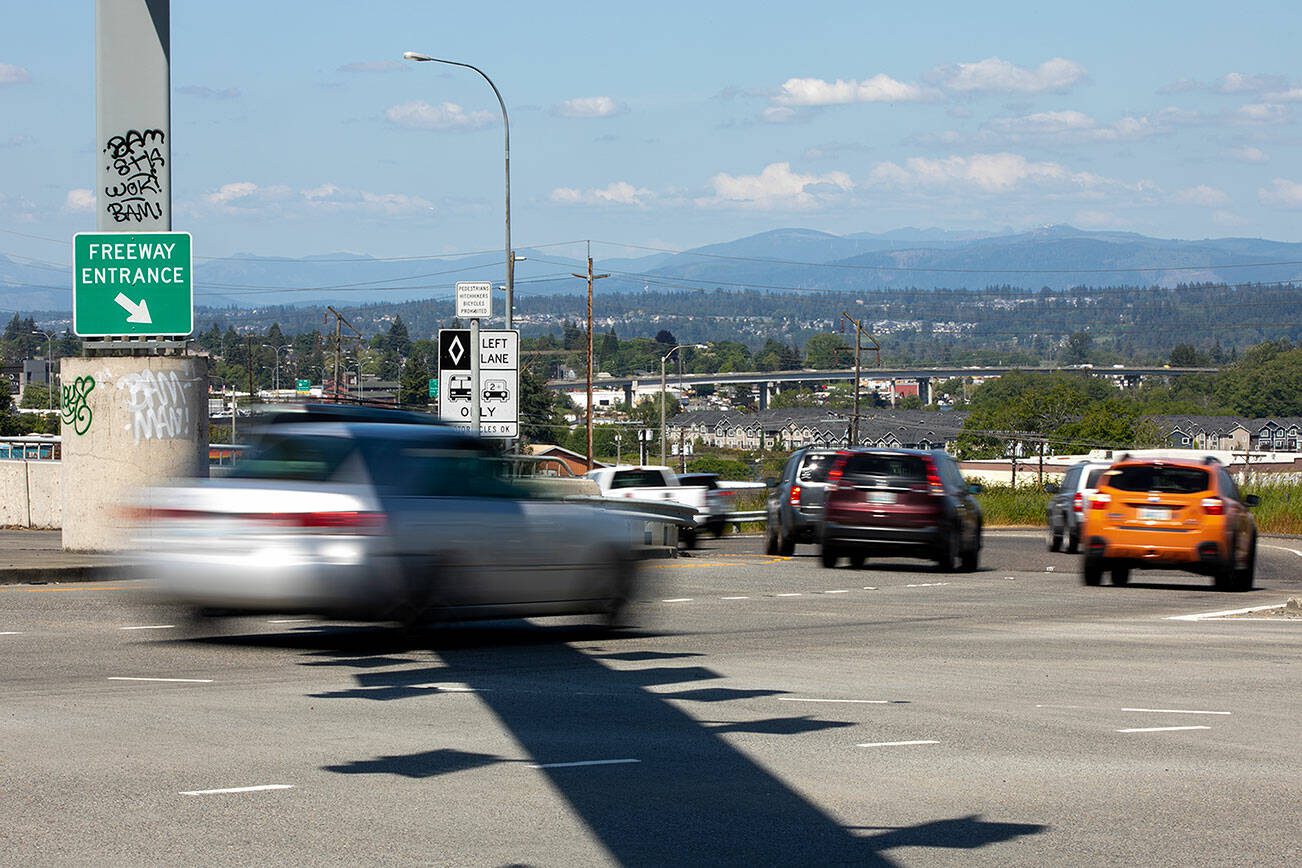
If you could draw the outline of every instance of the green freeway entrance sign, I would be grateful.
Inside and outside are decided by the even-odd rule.
[[[103,337],[149,335],[189,335],[193,330],[192,238],[187,232],[111,233],[79,233],[74,236],[74,268],[73,331],[80,337]]]

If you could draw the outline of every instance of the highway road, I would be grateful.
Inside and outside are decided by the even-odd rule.
[[[0,586],[0,862],[7,864],[345,863],[485,865],[641,865],[1296,864],[1298,805],[1302,803],[1301,620],[1177,619],[1181,616],[1278,603],[1302,592],[1302,540],[1272,540],[1262,547],[1257,591],[1238,595],[1212,593],[1200,577],[1138,572],[1130,588],[1082,587],[1075,556],[1047,553],[1039,533],[989,533],[981,571],[947,575],[910,560],[826,571],[804,545],[791,560],[763,556],[758,538],[709,541],[692,557],[651,563],[637,628],[612,632],[579,622],[505,622],[447,627],[413,635],[382,628],[263,617],[234,620],[221,635],[189,637],[133,583]]]

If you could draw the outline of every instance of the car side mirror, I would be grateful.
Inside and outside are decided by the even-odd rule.
[[[1053,494],[1059,493],[1061,489],[1059,485],[1056,483],[1049,482],[1044,484],[1043,489],[1046,493]]]
[[[778,483],[778,479],[774,477],[766,477],[763,481],[764,485],[769,488],[777,487]]]
[[[1243,501],[1246,506],[1250,508],[1259,506],[1260,498],[1254,494],[1249,495],[1245,496]]]
[[[984,488],[982,484],[978,483],[970,483],[968,486],[968,491],[973,494],[979,494],[983,492]]]

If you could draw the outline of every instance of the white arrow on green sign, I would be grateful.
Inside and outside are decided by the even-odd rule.
[[[74,236],[73,331],[80,337],[102,337],[152,335],[190,335],[193,330],[192,238],[188,232],[113,233],[79,233]]]

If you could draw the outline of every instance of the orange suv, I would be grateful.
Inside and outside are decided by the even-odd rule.
[[[1106,570],[1115,586],[1127,584],[1132,568],[1180,569],[1212,576],[1217,590],[1246,591],[1253,587],[1257,536],[1255,522],[1248,509],[1258,504],[1256,495],[1241,496],[1233,479],[1219,461],[1210,457],[1204,460],[1133,458],[1124,456],[1104,473],[1086,512],[1083,530],[1083,580],[1086,585],[1099,585]]]

